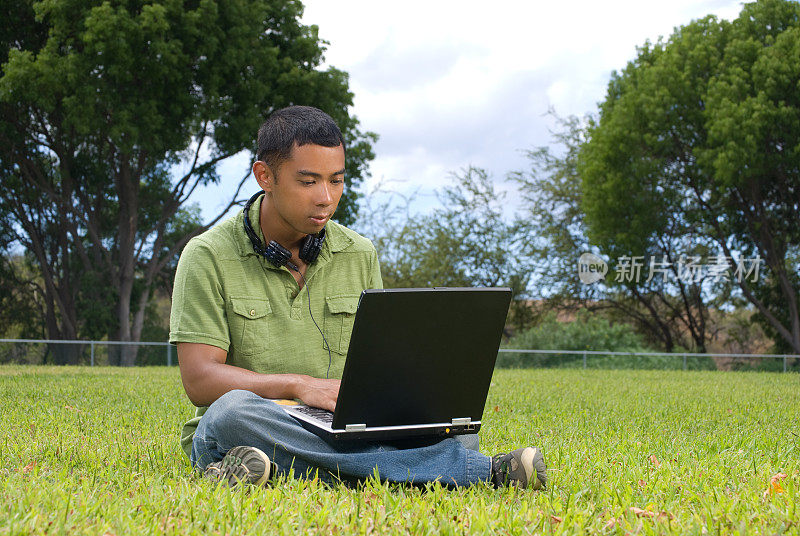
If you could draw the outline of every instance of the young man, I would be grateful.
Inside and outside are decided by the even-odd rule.
[[[251,169],[264,195],[254,196],[243,212],[188,242],[177,267],[172,304],[170,342],[177,344],[180,372],[187,395],[197,409],[196,416],[185,425],[181,443],[193,466],[210,478],[233,485],[242,481],[261,484],[292,469],[297,477],[314,473],[327,482],[364,479],[376,472],[388,481],[421,483],[436,480],[459,486],[480,482],[538,488],[546,485],[546,469],[540,449],[526,448],[488,458],[477,451],[477,437],[430,441],[409,447],[409,443],[326,440],[305,429],[272,399],[299,399],[308,405],[334,410],[358,300],[362,289],[383,287],[376,252],[369,240],[330,220],[341,198],[345,176],[345,146],[340,130],[326,113],[311,107],[294,106],[274,112],[259,130],[257,160]],[[465,447],[473,439],[473,449]]]

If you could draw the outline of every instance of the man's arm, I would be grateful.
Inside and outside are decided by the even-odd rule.
[[[314,378],[310,376],[297,374],[261,374],[238,367],[225,364],[227,354],[225,350],[211,345],[196,343],[177,343],[177,352],[182,381],[187,395],[192,403],[197,406],[208,406],[224,394],[235,389],[248,390],[265,398],[282,399],[291,399],[298,398],[308,405],[333,411],[337,400],[340,384],[340,380]]]

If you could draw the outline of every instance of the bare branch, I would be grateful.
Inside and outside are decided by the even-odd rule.
[[[241,179],[237,187],[228,204],[211,221],[189,233],[177,241],[163,257],[161,257],[153,267],[148,267],[147,280],[148,284],[152,281],[156,274],[161,271],[170,259],[181,250],[190,239],[204,232],[210,228],[223,218],[231,207],[242,202],[242,200],[236,200],[244,184],[250,175],[250,169],[248,169]]]
[[[236,153],[225,153],[213,158],[196,168],[197,175],[188,193],[184,192],[191,176],[188,174],[178,181],[181,186],[175,197],[178,201],[179,205],[185,202],[190,197],[192,193],[199,184],[202,177],[202,173],[209,169],[221,161],[233,156]],[[173,190],[175,193],[178,185]]]

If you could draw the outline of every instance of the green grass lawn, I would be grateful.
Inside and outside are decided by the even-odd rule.
[[[496,370],[483,421],[480,450],[489,454],[533,444],[543,448],[552,479],[547,492],[498,490],[482,486],[450,490],[436,484],[421,488],[367,482],[362,489],[331,487],[315,482],[283,480],[269,487],[235,491],[213,486],[191,472],[178,443],[178,430],[193,408],[184,394],[176,368],[111,369],[0,366],[0,534],[125,534],[390,533],[611,534],[638,533],[723,534],[800,532],[800,378],[794,374],[660,371],[550,370]],[[770,478],[779,473],[787,474],[772,487]]]

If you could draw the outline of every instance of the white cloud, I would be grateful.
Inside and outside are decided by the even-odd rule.
[[[727,20],[736,17],[742,4],[727,0],[518,2],[514,1],[429,1],[380,2],[360,0],[308,0],[302,22],[319,25],[321,37],[331,43],[326,53],[327,63],[349,72],[355,112],[365,129],[379,133],[371,185],[380,179],[397,180],[409,190],[419,187],[426,193],[445,182],[448,174],[470,165],[485,167],[496,178],[525,167],[524,149],[549,143],[548,127],[553,127],[545,112],[552,106],[559,115],[581,115],[596,111],[596,104],[603,100],[611,71],[622,69],[645,41],[669,36],[675,27],[712,13]],[[216,201],[228,183],[237,183],[241,173],[230,171],[223,169],[224,184],[216,189]],[[211,215],[205,191],[199,198],[207,214]]]

